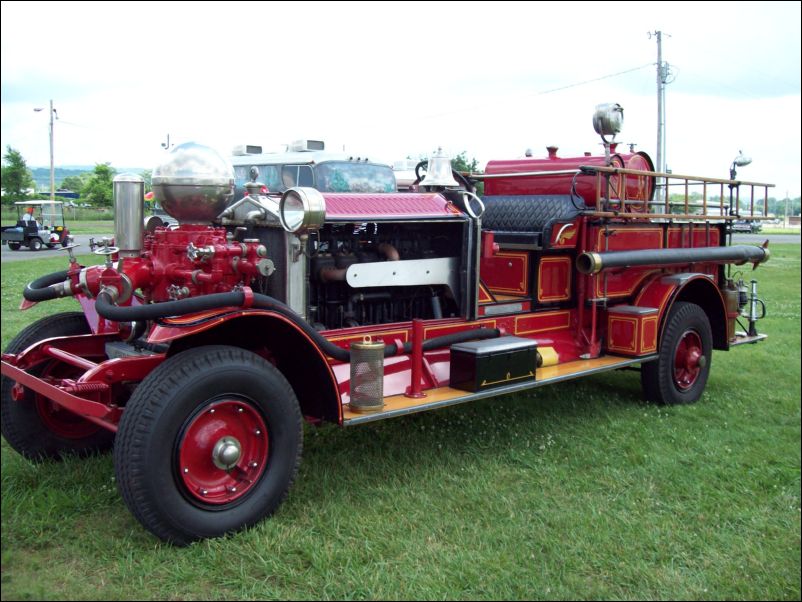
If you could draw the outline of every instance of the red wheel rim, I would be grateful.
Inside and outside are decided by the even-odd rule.
[[[180,479],[191,497],[205,504],[221,505],[235,501],[250,491],[264,472],[268,456],[268,434],[264,418],[249,402],[233,399],[225,399],[208,405],[190,419],[182,432],[178,446],[178,471]]]
[[[37,394],[35,404],[38,415],[45,427],[59,437],[66,439],[82,439],[90,436],[98,431],[100,427],[82,418],[76,414]]]
[[[40,419],[45,427],[60,438],[77,440],[88,437],[99,431],[101,427],[68,410],[37,393],[35,397],[35,407]],[[66,378],[75,377],[82,372],[59,362],[52,362],[39,374],[43,379],[54,378]]]
[[[681,337],[675,353],[674,364],[674,382],[678,389],[684,391],[690,389],[696,382],[703,368],[705,362],[703,348],[701,338],[697,332],[690,330],[684,333]]]

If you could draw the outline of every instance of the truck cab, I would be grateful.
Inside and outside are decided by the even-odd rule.
[[[245,185],[250,179],[250,168],[255,166],[259,171],[259,181],[263,183],[269,192],[282,193],[293,186],[310,187],[325,192],[388,193],[396,190],[396,182],[392,168],[388,165],[372,162],[366,157],[340,152],[325,151],[325,142],[316,140],[299,140],[289,144],[285,153],[263,153],[260,146],[242,145],[234,148],[231,160],[235,171],[235,198],[241,198],[245,193]]]

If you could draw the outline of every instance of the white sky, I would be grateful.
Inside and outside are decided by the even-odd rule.
[[[624,130],[618,139],[656,156],[656,42],[646,34],[659,29],[665,32],[663,52],[676,78],[667,88],[667,166],[676,173],[723,177],[740,148],[755,161],[737,172],[741,179],[776,183],[773,197],[800,196],[800,2],[558,2],[398,3],[234,2],[152,3],[2,2],[2,56],[2,151],[9,145],[22,152],[30,167],[49,165],[47,112],[33,112],[53,99],[59,118],[55,125],[55,165],[88,165],[109,161],[115,167],[154,167],[164,156],[160,143],[192,140],[208,144],[227,156],[234,144],[251,143],[274,149],[297,138],[325,139],[327,147],[385,161],[430,154],[439,145],[453,154],[464,151],[481,161],[520,157],[528,146],[542,157],[548,144],[558,144],[562,156],[602,151],[590,121],[596,103],[617,102],[625,108]],[[632,69],[626,74],[575,85]]]

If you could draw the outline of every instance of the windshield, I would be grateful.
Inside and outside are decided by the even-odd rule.
[[[282,190],[280,171],[280,166],[274,165],[264,165],[254,164],[258,167],[259,173],[257,180],[265,185],[270,192]],[[245,184],[250,181],[250,165],[246,166],[234,166],[235,174],[235,192],[234,199],[238,200],[245,196]]]
[[[28,205],[19,205],[18,210],[23,221],[26,221],[26,216],[30,216],[28,219],[34,220],[45,227],[53,227],[63,225],[63,205],[59,202],[54,203],[40,203]]]
[[[317,188],[322,191],[337,192],[394,192],[396,188],[396,181],[390,166],[358,163],[343,161],[329,161],[316,166],[315,170],[317,178]]]
[[[396,192],[396,181],[392,169],[386,165],[359,163],[351,161],[326,161],[319,164],[286,164],[262,165],[255,163],[259,170],[258,181],[264,183],[270,192],[282,192],[293,186],[310,186],[324,192]],[[245,193],[245,183],[249,181],[250,166],[235,166],[236,184],[235,199],[241,199]]]

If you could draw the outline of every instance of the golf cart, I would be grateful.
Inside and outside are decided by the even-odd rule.
[[[51,249],[59,245],[65,247],[69,245],[72,239],[66,226],[63,211],[63,205],[62,201],[39,200],[15,202],[18,216],[17,223],[13,226],[3,226],[1,230],[1,243],[7,243],[11,250],[18,250],[25,245],[35,252],[46,246]]]

